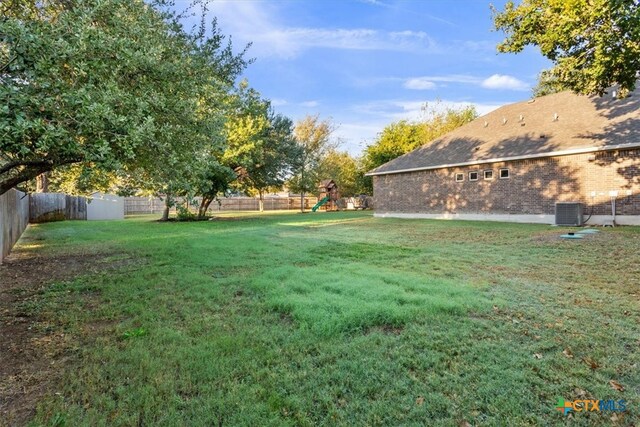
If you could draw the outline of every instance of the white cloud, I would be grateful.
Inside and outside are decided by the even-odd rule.
[[[312,108],[319,106],[319,102],[314,100],[309,101],[302,102],[298,105],[305,107]]]
[[[413,78],[406,80],[403,86],[408,89],[417,90],[430,90],[436,88],[436,84],[432,81],[427,78]]]
[[[288,104],[289,103],[285,100],[280,98],[273,98],[275,99],[271,99],[271,105],[275,107],[279,106],[283,106]]]
[[[525,91],[530,89],[529,85],[522,81],[512,76],[506,75],[495,74],[482,81],[481,86],[488,89],[509,90],[514,90]]]
[[[429,79],[432,81],[437,82],[454,83],[475,84],[480,83],[481,79],[477,77],[468,75],[456,74],[451,74],[451,75],[424,77],[423,78]]]
[[[390,6],[386,4],[381,1],[377,0],[357,0],[362,3],[369,4],[386,7],[388,7]]]
[[[422,76],[406,78],[396,77],[362,77],[358,76],[352,78],[352,85],[359,87],[366,87],[390,83],[396,83],[401,82],[405,88],[417,90],[425,90],[440,86],[436,83],[452,83],[475,84],[479,85],[483,80],[482,78],[461,74],[449,74],[451,75]]]
[[[437,86],[436,83],[452,83],[475,84],[481,83],[482,79],[472,76],[467,75],[451,74],[453,75],[435,76],[426,76],[410,78],[405,80],[403,86],[408,89],[421,90],[433,89]]]
[[[513,76],[496,74],[484,79],[478,77],[467,75],[451,74],[453,75],[433,76],[427,76],[415,77],[404,80],[403,86],[408,89],[419,90],[424,90],[433,89],[437,86],[436,83],[453,83],[479,85],[484,88],[488,89],[509,90],[525,91],[530,89],[529,85]]]
[[[441,18],[437,16],[414,10],[414,9],[402,7],[397,2],[393,4],[386,3],[379,0],[356,0],[363,3],[386,8],[416,15],[421,16],[425,18],[452,26],[458,26],[450,21]]]
[[[419,101],[413,100],[384,100],[374,101],[354,106],[353,110],[371,117],[375,117],[384,119],[385,125],[397,120],[417,120],[424,116],[425,108],[425,104],[430,109],[434,109],[437,111],[443,111],[448,108],[459,109],[464,108],[470,105],[474,106],[479,115],[484,115],[504,105],[499,103],[484,103],[461,101],[440,100],[434,99],[432,100]]]
[[[373,142],[378,133],[381,131],[384,126],[383,122],[377,121],[368,122],[355,119],[350,119],[347,121],[339,124],[334,134],[342,143],[340,149],[345,150],[354,155],[359,155],[366,146]]]
[[[422,31],[417,31],[419,32],[408,30],[398,31],[388,33],[391,40],[395,40],[414,39],[422,40],[429,39],[428,34]]]
[[[336,121],[338,127],[333,135],[342,142],[340,148],[348,151],[353,155],[359,155],[366,146],[374,142],[378,134],[390,123],[401,120],[418,120],[424,117],[424,106],[426,101],[430,109],[435,108],[443,111],[446,107],[458,109],[474,105],[479,115],[484,115],[502,106],[502,103],[487,103],[443,100],[436,100],[386,99],[349,105],[341,105],[337,107],[332,107],[322,104],[335,117],[339,117]],[[305,116],[309,112],[298,104],[290,103],[288,108],[295,108],[287,112],[294,121]],[[326,111],[319,111],[324,116],[330,116]]]
[[[440,101],[436,100],[419,101],[413,100],[392,99],[388,100],[380,100],[354,105],[341,114],[342,119],[336,133],[344,142],[342,148],[355,155],[359,154],[365,146],[374,142],[378,134],[390,123],[401,120],[418,120],[424,117],[424,107],[426,102],[430,108],[434,108],[439,111],[443,111],[447,108],[459,109],[473,105],[480,116],[484,115],[502,106],[502,103],[487,103],[444,100]]]
[[[254,43],[248,54],[263,57],[273,56],[290,59],[309,49],[318,48],[361,50],[375,50],[419,52],[437,52],[439,48],[436,43],[427,33],[420,31],[383,31],[367,28],[328,28],[292,27],[280,24],[277,20],[278,14],[273,4],[265,2],[233,1],[217,1],[212,3],[212,12],[218,17],[218,22],[224,33],[232,35],[234,40],[242,43]]]
[[[355,50],[418,51],[435,51],[437,47],[435,42],[425,34],[409,32],[384,32],[366,28],[352,29],[337,28],[337,29],[298,27],[300,28],[277,28],[254,36],[256,41],[255,45],[264,53],[287,58],[295,57],[303,51],[314,48],[321,48]]]

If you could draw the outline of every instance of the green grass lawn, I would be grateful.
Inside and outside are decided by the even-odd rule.
[[[475,222],[379,219],[366,212],[305,214],[246,215],[234,219],[192,223],[158,223],[145,216],[118,222],[65,222],[31,226],[21,241],[21,250],[46,256],[75,255],[98,256],[91,274],[52,284],[23,307],[47,320],[48,327],[70,338],[62,381],[39,404],[34,424],[78,426],[155,425],[428,425],[432,426],[607,425],[637,425],[640,421],[640,228],[611,228],[581,241],[560,241],[561,229],[548,226]],[[615,415],[610,412],[575,413],[568,418],[555,409],[557,399],[626,399],[628,411]],[[620,384],[624,391],[613,389],[610,380]]]

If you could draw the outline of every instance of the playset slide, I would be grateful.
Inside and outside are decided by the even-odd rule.
[[[326,196],[313,206],[312,211],[315,212],[322,206],[327,203],[330,199],[330,197],[328,196]]]

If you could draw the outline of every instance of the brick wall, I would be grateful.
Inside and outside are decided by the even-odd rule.
[[[611,214],[610,191],[618,191],[616,202],[617,215],[640,215],[640,149],[625,150],[486,164],[463,167],[373,176],[375,206],[377,213],[424,213],[431,214],[454,213],[539,214],[554,214],[556,201],[580,201],[586,205],[586,214],[590,213],[593,206],[594,215],[607,215]],[[505,179],[499,177],[500,168],[508,168],[510,177]],[[484,170],[493,170],[493,180],[483,179]],[[470,171],[478,171],[478,181],[469,181]],[[464,181],[456,182],[455,177],[458,172],[464,174]]]

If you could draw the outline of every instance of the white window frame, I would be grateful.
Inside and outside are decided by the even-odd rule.
[[[455,181],[458,182],[464,182],[464,173],[455,173]],[[460,178],[460,179],[457,178],[461,177]]]
[[[491,168],[491,170],[484,170],[483,173],[483,179],[486,180],[493,180],[494,178],[494,172]],[[487,173],[489,172],[491,173],[491,177],[487,178]]]
[[[469,181],[478,181],[479,177],[479,171],[470,171],[469,174]],[[474,180],[470,175],[474,173],[476,174],[476,178]]]
[[[509,168],[500,168],[499,171],[499,178],[502,179],[509,179],[510,177],[510,172]],[[502,172],[505,171],[507,172],[507,176],[502,176]]]

